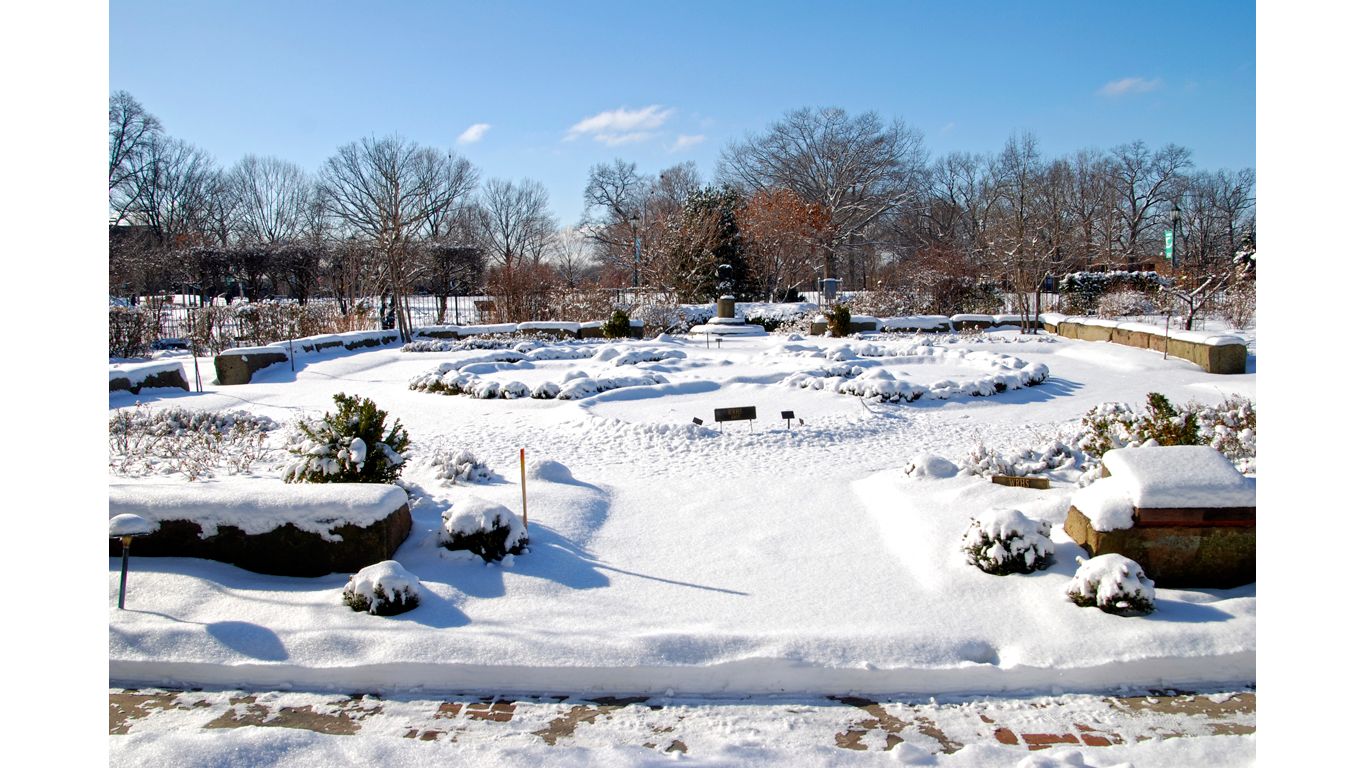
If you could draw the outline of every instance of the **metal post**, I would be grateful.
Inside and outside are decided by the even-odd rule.
[[[124,610],[129,552],[132,539],[132,535],[126,535],[121,537],[122,545],[122,559],[118,608]]]

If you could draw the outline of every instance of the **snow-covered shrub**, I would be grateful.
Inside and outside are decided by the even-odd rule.
[[[560,395],[561,389],[559,385],[554,382],[546,381],[536,386],[530,396],[535,399],[555,399]]]
[[[968,562],[988,574],[1003,575],[1015,573],[1026,573],[1046,568],[1052,561],[1054,546],[1050,538],[1051,524],[1046,521],[1036,521],[1013,509],[994,509],[973,520],[963,537],[962,549],[968,556]]]
[[[420,601],[418,590],[419,580],[395,560],[387,560],[363,568],[348,581],[343,590],[343,603],[357,611],[364,611],[373,615],[388,616],[400,614],[417,607]]]
[[[1170,282],[1153,271],[1141,272],[1111,271],[1107,272],[1077,272],[1065,274],[1059,282],[1059,290],[1066,304],[1064,311],[1073,314],[1087,314],[1096,310],[1101,297],[1110,292],[1125,289],[1151,295]]]
[[[851,324],[851,312],[848,306],[838,303],[825,313],[827,324],[827,329],[830,336],[838,338],[848,336]]]
[[[1130,290],[1118,290],[1106,293],[1099,298],[1096,307],[1097,315],[1104,318],[1116,318],[1155,314],[1158,310],[1157,306],[1149,295],[1138,291]]]
[[[1031,448],[995,450],[980,444],[966,455],[962,462],[966,470],[973,474],[981,476],[1001,475],[1019,477],[1042,474],[1058,470],[1082,466],[1086,460],[1084,452],[1059,440],[1055,440],[1048,444]]]
[[[1256,290],[1255,281],[1249,280],[1244,280],[1238,282],[1225,293],[1220,299],[1217,306],[1217,312],[1231,327],[1242,329],[1250,328],[1255,326],[1256,311]]]
[[[396,418],[386,433],[387,412],[378,409],[371,399],[339,393],[333,397],[338,409],[336,414],[328,413],[319,419],[299,421],[287,451],[295,457],[285,468],[283,479],[287,482],[346,482],[391,483],[399,477],[405,460],[402,454],[408,448],[408,434]]]
[[[466,496],[442,513],[443,527],[440,538],[440,545],[450,550],[465,550],[477,554],[486,561],[499,561],[509,554],[519,554],[524,551],[529,539],[520,517],[504,506],[478,497]]]
[[[436,476],[447,484],[454,482],[486,482],[492,478],[492,472],[488,465],[477,458],[468,450],[447,451],[438,452],[432,456],[428,466],[437,467]]]
[[[1202,406],[1197,409],[1196,414],[1201,434],[1208,438],[1208,443],[1231,461],[1240,472],[1248,474],[1256,471],[1256,412],[1255,403],[1246,397],[1234,394],[1216,406]]]
[[[231,473],[244,473],[271,454],[266,442],[267,433],[278,427],[272,419],[242,411],[217,412],[195,410],[178,407],[152,411],[140,404],[134,408],[117,411],[109,420],[110,470],[118,475],[131,476],[178,473],[191,480],[212,476],[217,469],[224,468]]]
[[[1077,605],[1087,607],[1097,607],[1105,612],[1120,615],[1141,615],[1153,612],[1155,598],[1154,583],[1146,577],[1140,565],[1135,561],[1118,554],[1104,554],[1086,560],[1078,556],[1079,569],[1067,588],[1067,596]]]
[[[1198,406],[1193,404],[1182,407],[1173,406],[1165,396],[1156,392],[1147,394],[1146,411],[1140,412],[1125,404],[1106,403],[1094,408],[1083,417],[1083,435],[1080,447],[1098,459],[1108,450],[1142,444],[1151,440],[1162,446],[1210,444],[1209,438],[1201,435],[1197,415]]]
[[[610,317],[602,326],[602,333],[605,338],[624,338],[629,336],[630,328],[630,319],[626,313],[619,309],[613,311]]]

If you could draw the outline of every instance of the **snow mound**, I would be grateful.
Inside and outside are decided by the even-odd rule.
[[[544,459],[530,461],[527,466],[527,478],[559,483],[572,483],[576,482],[568,467],[558,461]]]
[[[911,477],[929,479],[942,479],[956,476],[959,470],[953,462],[934,454],[922,453],[913,457],[905,468],[905,473]]]
[[[343,590],[343,601],[356,611],[365,611],[373,615],[394,615],[415,608],[419,603],[419,579],[394,560],[387,560],[363,568],[348,581]]]
[[[142,535],[151,533],[159,527],[159,523],[147,519],[135,514],[125,513],[116,515],[109,520],[109,536],[112,538],[116,537]]]
[[[1072,601],[1083,606],[1095,606],[1106,612],[1127,615],[1152,612],[1155,595],[1154,582],[1147,578],[1138,562],[1119,554],[1104,554],[1087,560],[1077,557],[1079,567],[1068,587],[1067,594]]]

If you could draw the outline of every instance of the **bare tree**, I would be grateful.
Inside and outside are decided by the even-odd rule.
[[[395,137],[369,138],[343,146],[327,161],[321,174],[327,190],[327,209],[350,231],[371,245],[383,264],[402,339],[411,340],[409,314],[403,310],[415,267],[415,242],[420,238],[423,224],[433,212],[447,209],[474,189],[477,175],[469,161]]]
[[[301,238],[307,230],[314,186],[306,173],[297,165],[276,158],[247,155],[228,172],[227,182],[235,201],[235,229],[241,241],[271,244],[290,242]]]
[[[591,245],[581,228],[567,227],[555,232],[551,253],[551,258],[556,271],[570,289],[579,288],[586,278],[592,266],[592,258]]]
[[[1117,203],[1116,215],[1119,221],[1118,242],[1119,255],[1125,259],[1131,270],[1145,253],[1156,253],[1156,234],[1160,231],[1158,213],[1171,201],[1181,182],[1181,175],[1191,164],[1189,149],[1170,144],[1152,152],[1142,140],[1113,148],[1109,168]]]
[[[866,241],[875,222],[912,197],[923,176],[925,161],[922,136],[896,119],[887,125],[873,112],[852,117],[839,108],[801,109],[789,113],[765,133],[727,147],[718,163],[718,178],[746,191],[789,189],[804,201],[820,206],[829,224],[824,245],[827,277],[834,271],[836,258],[857,240]]]
[[[110,96],[109,111],[109,151],[108,182],[110,201],[110,223],[117,224],[123,222],[129,210],[141,195],[141,185],[148,178],[144,172],[150,150],[154,142],[162,137],[162,128],[158,119],[147,112],[133,96],[125,91],[119,91]]]
[[[489,179],[480,195],[481,213],[476,231],[477,240],[491,261],[490,287],[499,297],[499,311],[505,321],[530,319],[536,315],[538,306],[537,296],[546,286],[537,284],[534,278],[555,230],[555,223],[549,212],[548,193],[541,183],[526,179],[516,184],[502,179]]]

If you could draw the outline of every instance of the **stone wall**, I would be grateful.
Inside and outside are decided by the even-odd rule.
[[[232,525],[218,525],[215,535],[204,537],[199,523],[192,520],[162,520],[155,533],[135,538],[130,549],[131,555],[154,557],[194,557],[224,562],[258,573],[287,576],[314,577],[335,573],[353,573],[361,568],[391,558],[398,547],[408,537],[412,524],[409,508],[405,504],[385,518],[365,527],[347,523],[331,531],[340,540],[330,541],[315,533],[302,530],[289,523],[266,533],[247,534]],[[118,539],[112,539],[109,548],[110,557],[121,557],[122,545]]]
[[[1246,372],[1247,348],[1245,343],[1233,336],[1174,331],[1156,327],[1099,320],[1083,320],[1045,316],[1044,329],[1064,337],[1088,341],[1103,341],[1137,348],[1153,350],[1198,364],[1205,371],[1216,374],[1240,374]]]

